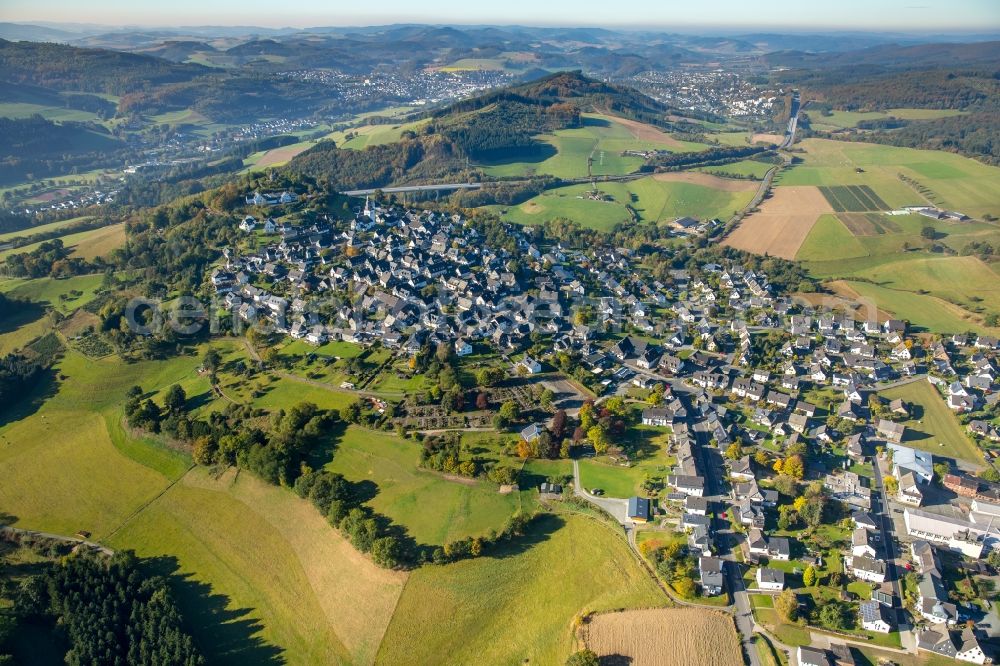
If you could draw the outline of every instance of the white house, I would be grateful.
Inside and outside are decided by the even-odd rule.
[[[455,355],[462,357],[470,355],[473,351],[472,345],[464,339],[460,338],[454,342]]]
[[[879,602],[872,600],[861,602],[859,610],[860,620],[862,628],[869,631],[873,631],[881,633],[889,633],[892,627],[887,618],[884,607]]]
[[[881,583],[886,580],[886,567],[885,562],[868,557],[862,556],[852,556],[845,559],[846,567],[852,575],[860,580]]]
[[[756,580],[758,589],[770,591],[780,591],[784,589],[785,585],[785,576],[783,571],[765,567],[761,567],[757,569]]]
[[[525,355],[523,359],[518,363],[518,369],[523,368],[527,374],[539,374],[542,370],[542,366],[538,361],[527,355]]]

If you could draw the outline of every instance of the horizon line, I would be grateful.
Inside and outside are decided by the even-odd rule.
[[[732,34],[742,31],[757,34],[782,34],[808,32],[829,34],[844,33],[921,35],[938,35],[961,34],[1000,38],[1000,26],[941,26],[925,28],[897,26],[869,27],[847,25],[801,24],[796,25],[699,23],[657,24],[560,23],[555,22],[521,23],[488,22],[474,21],[467,22],[407,21],[388,23],[346,23],[297,25],[270,25],[238,23],[191,23],[163,24],[96,22],[86,23],[73,21],[33,20],[0,20],[0,24],[54,28],[58,26],[84,28],[109,28],[120,30],[234,29],[307,32],[311,30],[401,28],[409,27],[514,28],[604,29],[613,32],[618,31],[664,33],[699,30],[722,31]]]

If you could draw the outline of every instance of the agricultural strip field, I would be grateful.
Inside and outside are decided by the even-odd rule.
[[[935,205],[946,209],[960,211],[977,219],[988,213],[1000,218],[1000,167],[989,166],[962,156],[942,151],[923,150],[854,142],[809,138],[798,144],[803,152],[799,156],[802,162],[779,172],[775,185],[807,185],[824,186],[867,185],[888,207],[897,208],[910,205]]]
[[[908,446],[928,451],[937,456],[954,457],[978,465],[982,465],[982,455],[976,446],[964,432],[959,422],[935,387],[926,381],[921,380],[880,392],[883,397],[890,400],[899,398],[910,404],[917,405],[917,410],[911,410],[911,418],[903,423],[908,427],[903,443]]]
[[[661,606],[665,599],[631,553],[625,541],[604,525],[586,517],[572,515],[543,517],[532,527],[524,544],[516,544],[488,556],[446,565],[421,568],[410,575],[379,652],[377,664],[425,663],[446,664],[561,664],[576,647],[572,629],[574,619],[586,613],[623,608]]]
[[[821,186],[819,189],[836,212],[884,211],[889,207],[874,192],[871,188],[865,185],[845,185],[843,186]]]
[[[693,608],[671,608],[624,611],[596,615],[580,629],[588,648],[602,657],[624,659],[624,663],[633,663],[645,666],[710,666],[742,663],[743,657],[737,634],[731,617],[720,612]]]
[[[850,231],[855,236],[868,236],[881,235],[901,232],[902,228],[891,217],[874,213],[842,213],[837,217]]]
[[[760,254],[764,253],[793,260],[821,214],[833,212],[831,206],[816,187],[784,186],[774,188],[772,195],[761,204],[759,211],[747,216],[724,241],[725,245]]]

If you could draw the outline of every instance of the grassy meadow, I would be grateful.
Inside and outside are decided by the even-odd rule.
[[[537,137],[550,147],[543,159],[515,156],[509,159],[480,165],[488,175],[499,177],[527,176],[533,173],[551,175],[562,178],[579,178],[588,176],[587,165],[588,158],[593,157],[592,174],[597,175],[623,175],[636,171],[645,162],[642,157],[620,155],[625,150],[668,150],[672,152],[687,152],[707,148],[702,144],[680,141],[649,126],[631,126],[612,116],[596,114],[583,114],[583,126],[542,135]]]
[[[918,381],[881,392],[882,397],[889,399],[903,399],[906,403],[916,405],[916,410],[911,409],[911,418],[903,423],[908,427],[902,444],[931,452],[937,456],[951,457],[960,459],[976,464],[982,464],[982,454],[965,432],[955,415],[949,408],[935,387],[926,381]]]
[[[500,530],[506,521],[521,505],[521,496],[516,492],[502,496],[493,484],[474,480],[451,480],[436,472],[418,468],[420,447],[417,442],[404,440],[391,434],[373,432],[352,426],[338,439],[333,460],[327,467],[353,481],[371,481],[377,486],[376,495],[367,503],[376,511],[384,514],[403,527],[418,543],[440,545],[468,536],[482,536],[492,529]]]
[[[515,223],[526,225],[542,224],[557,218],[571,219],[586,227],[609,231],[617,224],[631,220],[625,205],[632,206],[643,221],[656,222],[669,221],[686,215],[704,220],[715,218],[726,219],[749,202],[753,195],[751,191],[727,191],[698,183],[659,180],[651,176],[633,181],[620,183],[598,183],[598,190],[612,197],[614,201],[601,201],[585,198],[591,187],[586,184],[566,186],[549,190],[517,206],[494,209],[506,211],[504,217]]]
[[[515,547],[490,556],[442,566],[426,567],[411,573],[375,662],[381,664],[418,663],[457,664],[479,663],[502,664],[560,664],[575,649],[572,622],[586,612],[631,607],[663,606],[664,598],[628,550],[624,538],[612,534],[608,527],[583,516],[545,516],[529,536],[530,548]]]
[[[65,235],[60,237],[65,247],[72,248],[71,256],[78,256],[85,259],[92,259],[98,256],[105,256],[111,251],[124,245],[125,241],[125,233],[123,224],[117,224]],[[0,251],[0,262],[4,261],[8,255],[30,252],[37,249],[41,242]]]
[[[881,111],[861,112],[834,110],[828,115],[817,113],[810,113],[811,125],[817,129],[828,130],[835,130],[856,127],[859,122],[895,118],[905,120],[931,120],[963,114],[963,111],[948,109],[931,109],[897,108]]]

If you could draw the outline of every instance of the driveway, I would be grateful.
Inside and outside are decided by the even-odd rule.
[[[623,526],[631,526],[632,522],[628,518],[627,514],[628,508],[628,500],[624,499],[600,496],[596,496],[588,492],[581,484],[580,477],[579,464],[577,460],[573,460],[574,478],[574,494],[585,499],[608,513]]]

